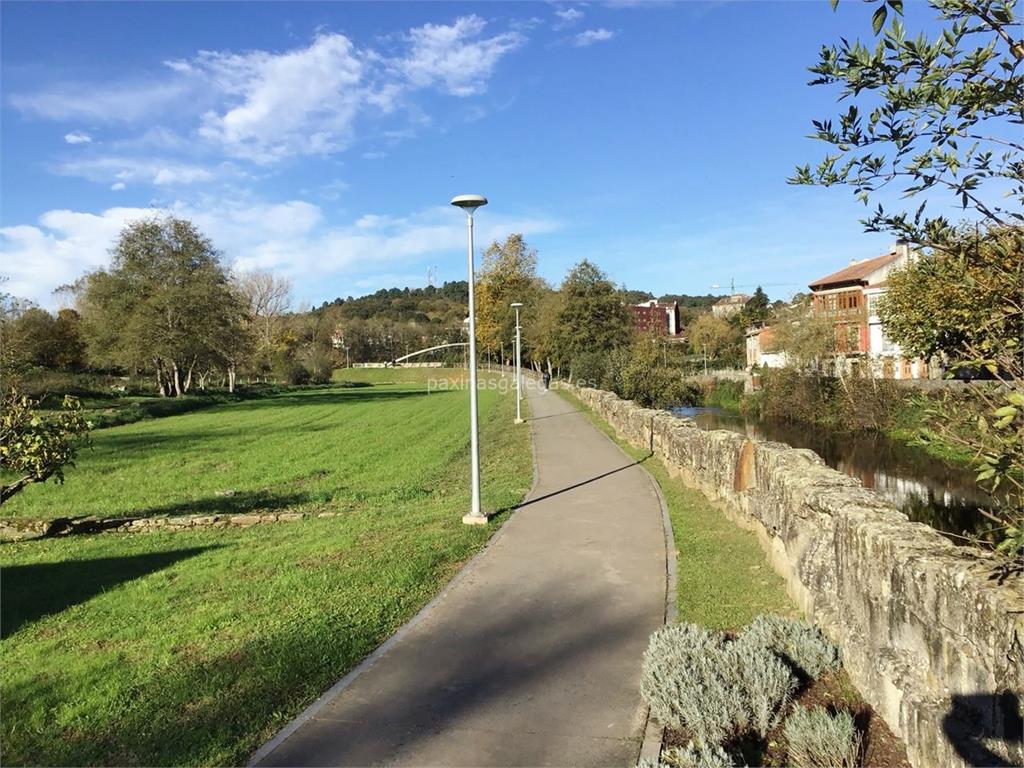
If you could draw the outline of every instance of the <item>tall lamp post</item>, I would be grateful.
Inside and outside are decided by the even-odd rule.
[[[515,341],[515,349],[516,361],[515,366],[516,406],[516,414],[515,423],[520,424],[524,422],[521,416],[521,342],[520,309],[523,305],[519,302],[515,302],[510,305],[515,311],[516,320],[515,327],[516,334]]]
[[[471,509],[469,514],[463,516],[462,523],[474,525],[486,525],[487,517],[481,512],[480,499],[478,419],[477,388],[477,368],[475,326],[475,289],[473,231],[473,217],[475,210],[487,204],[487,199],[480,195],[458,195],[451,200],[452,205],[463,209],[467,215],[467,236],[469,351],[471,457]]]

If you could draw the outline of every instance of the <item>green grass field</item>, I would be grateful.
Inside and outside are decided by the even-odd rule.
[[[249,754],[414,614],[486,540],[503,518],[484,530],[460,523],[468,504],[468,392],[425,393],[424,379],[439,371],[343,371],[373,386],[302,391],[99,431],[64,487],[30,487],[10,510],[17,514],[161,512],[171,513],[284,506],[345,512],[342,516],[236,529],[196,529],[179,533],[103,534],[0,545],[1,713],[3,764],[220,765],[244,763]],[[484,507],[502,510],[520,501],[532,481],[529,430],[511,428],[514,399],[486,390],[480,396]]]
[[[651,460],[643,463],[661,487],[669,511],[677,553],[677,589],[676,600],[678,621],[694,623],[717,629],[737,629],[746,625],[757,615],[763,613],[796,615],[795,608],[786,594],[783,581],[768,564],[754,534],[735,525],[700,492],[686,486],[681,480],[671,477],[659,460]],[[558,388],[558,393],[586,414],[597,427],[607,434],[630,456],[639,460],[649,455],[618,439],[611,427],[585,404],[566,390]]]
[[[225,404],[182,415],[148,420],[94,432],[94,445],[81,451],[76,468],[68,470],[64,487],[51,483],[30,487],[2,507],[1,514],[40,517],[83,515],[116,516],[235,512],[282,509],[355,509],[367,502],[411,503],[430,496],[437,470],[465,451],[467,442],[465,393],[435,392],[427,395],[425,377],[433,375],[422,369],[376,370],[352,369],[344,378],[349,382],[379,384],[374,386],[297,389],[271,397]],[[480,408],[491,408],[494,392],[483,392]]]

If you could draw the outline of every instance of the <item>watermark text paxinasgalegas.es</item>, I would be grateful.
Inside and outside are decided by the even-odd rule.
[[[428,378],[427,383],[427,393],[435,392],[458,391],[464,391],[470,389],[470,382],[468,377],[461,377],[457,378]],[[515,384],[514,377],[480,377],[477,381],[477,390],[482,391],[486,390],[498,392],[503,395],[515,391]],[[528,385],[524,380],[524,388]]]

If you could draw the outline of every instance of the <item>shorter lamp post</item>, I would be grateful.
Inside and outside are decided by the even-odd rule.
[[[516,414],[515,423],[520,424],[524,422],[521,416],[521,342],[520,309],[523,305],[519,302],[515,302],[510,305],[515,311],[516,320],[515,329],[516,333],[515,342],[515,350],[516,360],[515,367],[516,405]]]

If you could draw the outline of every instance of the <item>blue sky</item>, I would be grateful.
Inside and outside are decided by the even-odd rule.
[[[431,266],[440,280],[464,278],[464,219],[446,203],[455,193],[485,193],[492,203],[477,215],[478,246],[517,230],[539,249],[539,272],[554,283],[581,257],[595,261],[618,283],[659,293],[706,293],[712,284],[763,285],[773,297],[785,297],[816,277],[888,248],[889,237],[864,234],[857,220],[865,211],[847,191],[789,187],[784,182],[796,163],[819,159],[825,147],[805,138],[812,119],[834,114],[836,91],[806,85],[820,45],[842,36],[870,37],[869,5],[842,2],[837,13],[821,2],[560,3],[5,3],[3,8],[0,254],[8,291],[53,307],[52,289],[107,261],[107,250],[124,222],[155,210],[187,216],[200,225],[237,269],[266,268],[291,276],[297,299],[314,303],[397,285],[424,286]],[[928,22],[928,8],[914,2],[906,7],[911,31]]]

